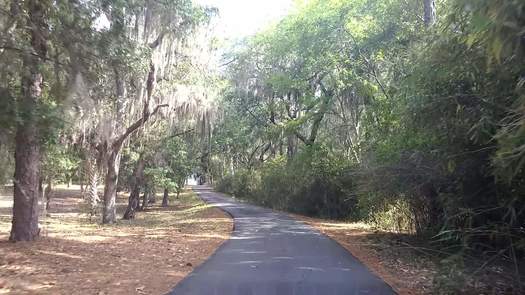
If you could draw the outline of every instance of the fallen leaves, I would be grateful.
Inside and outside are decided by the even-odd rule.
[[[398,294],[416,295],[417,294],[428,294],[430,287],[432,281],[421,274],[429,272],[420,266],[409,263],[410,257],[402,257],[400,253],[392,253],[390,247],[378,247],[379,242],[372,239],[371,237],[380,233],[371,229],[366,225],[359,223],[329,222],[325,220],[294,215],[297,218],[305,222],[336,241],[348,250],[365,265],[390,285],[395,288]]]
[[[49,217],[45,220],[47,236],[33,243],[10,243],[1,241],[8,238],[10,223],[10,208],[0,208],[0,290],[0,294],[14,293],[19,294],[97,294],[101,295],[118,294],[164,294],[196,266],[206,259],[220,244],[228,238],[232,228],[232,222],[228,216],[218,209],[207,206],[190,194],[185,194],[175,205],[168,208],[151,207],[145,212],[140,212],[136,220],[123,222],[109,226],[105,226],[89,223],[86,216],[80,212],[82,201],[77,190],[63,190],[56,191]],[[120,196],[119,201],[119,211],[125,206],[126,196]]]

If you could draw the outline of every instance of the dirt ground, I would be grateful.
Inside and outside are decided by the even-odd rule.
[[[119,220],[117,224],[108,226],[101,226],[98,220],[90,222],[85,212],[87,212],[78,187],[67,188],[61,187],[56,190],[47,216],[41,218],[41,240],[31,243],[12,243],[7,241],[10,231],[12,198],[9,188],[0,194],[0,294],[164,294],[214,252],[216,248],[228,238],[232,230],[232,221],[227,215],[218,209],[206,205],[190,192],[186,192],[177,200],[172,199],[168,208],[158,207],[162,197],[157,197],[157,202],[145,212],[138,212],[136,220],[131,221]],[[120,195],[118,201],[118,212],[121,217],[127,201],[127,195]]]
[[[373,272],[380,277],[391,286],[400,294],[414,295],[417,294],[430,294],[432,285],[430,279],[433,275],[435,271],[435,266],[428,261],[422,261],[419,257],[407,253],[403,253],[401,241],[380,236],[379,232],[375,232],[368,225],[361,223],[347,223],[306,217],[298,215],[293,215],[297,218],[307,223],[336,241],[344,247],[350,252]],[[424,264],[428,264],[425,268]],[[392,251],[396,252],[394,255]]]
[[[419,241],[412,236],[402,234],[377,231],[364,223],[349,223],[333,221],[294,215],[294,217],[307,223],[336,241],[348,250],[372,271],[396,290],[400,295],[433,294],[523,294],[512,280],[511,271],[499,264],[482,269],[478,266],[484,261],[476,261],[465,270],[464,281],[458,281],[458,277],[445,277],[445,282],[461,285],[461,291],[454,291],[442,285],[436,291],[435,278],[442,276],[438,263],[439,257],[425,241]]]

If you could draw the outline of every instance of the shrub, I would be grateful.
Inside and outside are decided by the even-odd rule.
[[[299,152],[292,160],[288,161],[283,157],[278,157],[263,164],[257,171],[242,169],[233,175],[227,175],[220,180],[217,185],[217,190],[269,207],[314,216],[341,219],[356,215],[356,198],[353,194],[353,182],[344,163],[334,158],[324,147],[315,146]]]

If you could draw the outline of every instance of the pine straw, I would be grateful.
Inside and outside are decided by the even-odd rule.
[[[432,260],[416,255],[413,248],[405,246],[400,235],[389,235],[386,233],[375,231],[369,226],[363,223],[349,223],[312,218],[294,214],[294,217],[308,224],[336,241],[350,252],[370,270],[396,290],[398,294],[414,295],[419,294],[432,294],[432,279],[436,272],[436,266]]]
[[[438,253],[439,251],[429,245],[428,241],[405,234],[378,231],[363,223],[348,223],[307,217],[293,214],[294,217],[305,222],[336,241],[350,252],[373,272],[395,289],[398,294],[416,295],[423,294],[437,294],[435,282],[436,277],[442,275],[438,261],[448,253]],[[480,260],[473,264],[471,260],[464,271],[467,280],[461,284],[462,291],[454,291],[440,290],[448,294],[521,294],[516,284],[504,269],[509,269],[501,264],[497,264],[480,272],[478,267]],[[444,277],[448,280],[455,280],[455,277]]]
[[[145,212],[138,212],[136,220],[130,221],[119,220],[116,225],[103,226],[96,222],[90,222],[85,213],[85,208],[78,189],[68,189],[61,187],[55,193],[48,216],[42,219],[43,227],[40,240],[32,243],[11,243],[7,241],[11,222],[11,196],[7,193],[0,194],[0,294],[12,293],[25,294],[164,294],[214,252],[216,248],[228,238],[232,229],[232,221],[227,215],[218,209],[206,205],[190,192],[183,194],[179,200],[172,200],[170,208],[152,206]],[[128,196],[120,195],[118,201],[120,217]],[[161,202],[158,196],[157,203]]]

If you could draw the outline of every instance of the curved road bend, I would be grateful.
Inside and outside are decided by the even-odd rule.
[[[176,295],[314,295],[395,294],[391,287],[373,274],[346,250],[334,241],[316,231],[309,226],[292,218],[285,214],[274,212],[268,209],[237,202],[230,198],[212,191],[209,187],[195,186],[194,189],[205,201],[223,209],[233,216],[235,228],[230,239],[221,245],[213,255],[178,284],[169,294]]]

